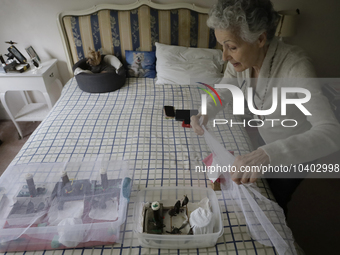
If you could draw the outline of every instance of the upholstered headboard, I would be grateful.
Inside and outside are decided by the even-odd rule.
[[[108,4],[95,6],[87,10],[81,11],[70,11],[59,14],[58,19],[58,23],[64,46],[68,61],[68,67],[72,76],[72,66],[79,60],[87,56],[88,48],[99,50],[104,54],[114,54],[124,62],[125,60],[125,50],[155,51],[155,42],[173,45],[204,48],[221,48],[216,41],[213,31],[207,27],[206,22],[209,9],[197,7],[195,5],[183,3],[179,4],[158,4],[145,0],[140,0],[133,4],[123,5]]]

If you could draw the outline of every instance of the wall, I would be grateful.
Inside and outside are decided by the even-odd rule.
[[[339,12],[340,10],[340,1],[336,0],[326,0],[322,1],[318,0],[273,0],[275,10],[286,10],[299,8],[301,13],[299,17],[297,29],[297,35],[291,38],[285,39],[285,42],[302,47],[312,59],[318,76],[321,77],[340,77],[340,51],[339,47],[340,37],[340,28],[339,30],[340,18]]]
[[[8,45],[3,42],[9,40],[20,43],[15,46],[27,57],[25,47],[32,45],[43,61],[54,57],[59,60],[58,67],[62,77],[63,84],[67,83],[70,77],[67,69],[66,60],[56,21],[58,13],[67,10],[76,10],[87,9],[96,4],[107,3],[126,4],[136,2],[134,0],[35,0],[1,0],[0,5],[0,53],[3,54],[7,52]],[[340,9],[340,1],[336,0],[325,0],[321,2],[317,0],[272,0],[276,10],[300,9],[301,13],[298,26],[298,34],[293,38],[285,40],[287,42],[298,45],[304,48],[313,60],[319,77],[339,77],[340,56],[338,47],[340,39],[339,28],[335,26],[340,23],[340,15],[337,14]],[[170,3],[181,2],[194,3],[199,6],[205,7],[209,7],[216,1],[196,0],[154,0],[154,2],[161,3]],[[15,92],[10,92],[7,98],[13,105],[22,100],[19,95]],[[34,100],[40,102],[44,102],[42,95],[38,92],[32,94]],[[4,119],[9,118],[1,105],[0,108],[0,119]]]

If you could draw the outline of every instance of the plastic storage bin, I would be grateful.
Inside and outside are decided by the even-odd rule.
[[[216,244],[217,240],[224,232],[220,208],[218,202],[215,192],[211,189],[206,188],[186,187],[160,187],[158,188],[148,188],[139,192],[137,195],[136,201],[134,205],[133,217],[134,221],[134,232],[138,239],[141,246],[151,248],[180,249],[201,248],[214,246]],[[143,233],[144,210],[143,209],[145,204],[156,201],[163,203],[166,206],[170,206],[175,204],[177,200],[183,199],[185,194],[189,199],[189,204],[197,203],[206,197],[209,199],[214,221],[212,224],[214,224],[213,233],[197,235],[189,235],[183,234],[179,235],[165,234],[155,234]]]
[[[0,252],[13,251],[48,250],[111,244],[119,241],[120,226],[126,221],[126,212],[130,194],[131,180],[128,176],[128,163],[124,161],[94,161],[90,162],[44,163],[11,166],[0,178],[1,199],[0,204]]]

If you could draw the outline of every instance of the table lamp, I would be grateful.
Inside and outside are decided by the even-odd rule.
[[[279,11],[278,14],[280,15],[280,19],[277,27],[275,35],[279,37],[281,41],[283,37],[290,37],[295,35],[296,33],[296,28],[297,18],[300,13],[299,9],[295,9],[297,10],[293,10]]]

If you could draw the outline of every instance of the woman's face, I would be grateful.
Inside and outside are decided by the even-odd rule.
[[[265,39],[261,38],[261,35],[258,40],[253,43],[250,43],[243,40],[238,36],[228,30],[216,29],[215,34],[217,40],[223,47],[223,61],[229,61],[234,67],[235,71],[241,72],[249,68],[258,66],[260,68],[262,64],[264,58],[263,51],[263,47],[265,44]]]

